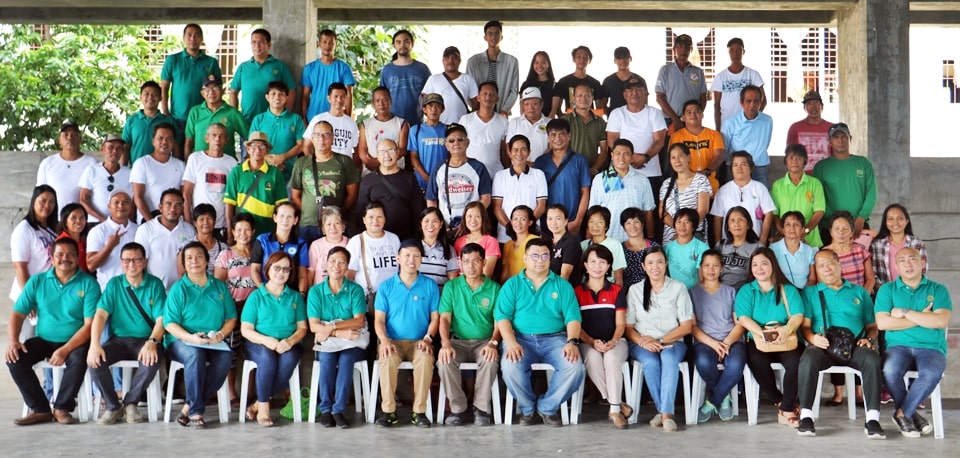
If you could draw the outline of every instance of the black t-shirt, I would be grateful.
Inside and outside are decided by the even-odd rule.
[[[425,204],[418,181],[412,172],[407,170],[401,170],[394,174],[382,175],[378,172],[370,173],[361,179],[356,209],[358,233],[363,230],[362,219],[363,210],[370,201],[379,201],[384,204],[385,215],[386,219],[385,230],[396,234],[401,241],[416,237],[420,213],[424,210]],[[385,179],[390,186],[384,183]]]
[[[582,273],[582,268],[581,261],[582,251],[579,242],[575,236],[567,232],[557,241],[552,241],[553,246],[551,253],[550,268],[555,274],[560,275],[563,264],[572,264],[573,270],[569,278],[570,283],[574,286],[580,284]],[[545,233],[548,237],[553,237],[548,229]]]
[[[553,92],[553,97],[560,97],[563,101],[562,110],[573,109],[573,92],[576,86],[585,83],[589,85],[593,90],[594,96],[594,100],[598,100],[607,97],[600,82],[594,78],[588,75],[584,78],[578,78],[571,74],[560,79],[555,86]]]
[[[603,80],[602,87],[604,92],[608,98],[608,114],[615,109],[627,105],[623,94],[625,87],[626,81],[620,80],[616,73],[614,73]],[[627,80],[640,77],[634,73],[631,73]]]

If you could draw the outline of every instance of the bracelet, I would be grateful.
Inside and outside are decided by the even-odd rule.
[[[433,342],[433,338],[428,334],[424,336],[422,340],[429,342],[427,343],[431,343]]]
[[[224,340],[225,339],[225,335],[221,332],[223,331],[217,331],[215,335],[216,336],[220,338],[220,340]]]
[[[786,324],[784,327],[787,332],[787,334],[791,334],[795,331],[789,326],[786,326]]]

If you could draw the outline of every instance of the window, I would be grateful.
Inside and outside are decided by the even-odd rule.
[[[704,72],[705,79],[704,83],[709,87],[712,82],[716,73],[716,48],[715,29],[710,27],[709,31],[703,39],[698,42],[694,36],[695,43],[690,55],[689,60],[692,64],[701,68]],[[675,34],[670,26],[665,29],[665,56],[664,63],[669,63],[674,61],[673,48],[675,37],[681,34]],[[712,98],[712,91],[707,91],[708,100]]]
[[[955,61],[952,59],[942,60],[942,87],[948,89],[950,103],[960,103],[960,93],[957,88],[955,76]]]
[[[233,77],[233,73],[237,65],[238,43],[238,33],[236,24],[228,24],[223,28],[219,45],[216,52],[217,57],[222,71],[223,81],[227,81]]]
[[[788,58],[786,45],[780,37],[775,28],[770,28],[771,68],[771,78],[770,85],[772,89],[767,97],[772,97],[772,101],[781,103],[793,101],[788,97],[787,84],[787,72]]]
[[[158,74],[159,74],[166,56],[162,53],[158,51],[158,45],[163,42],[164,39],[162,29],[157,25],[145,27],[143,39],[150,44],[152,52],[150,54],[148,58],[148,66]]]

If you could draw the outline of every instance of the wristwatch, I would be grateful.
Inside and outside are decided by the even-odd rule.
[[[488,345],[496,347],[500,344],[499,343],[497,340],[493,339],[492,339],[488,342],[487,346]]]
[[[159,345],[160,341],[156,339],[151,337],[146,341],[148,342],[155,345]]]
[[[579,345],[581,342],[581,340],[577,338],[571,338],[566,341],[567,344],[572,343],[575,345]]]

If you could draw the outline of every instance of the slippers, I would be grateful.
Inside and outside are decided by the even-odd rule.
[[[181,425],[181,426],[188,427],[190,422],[190,421],[189,417],[185,414],[181,413],[180,414],[177,418],[177,423]]]
[[[194,418],[190,418],[189,426],[193,427],[194,428],[204,428],[205,424],[204,420],[202,416]]]
[[[260,426],[267,427],[273,427],[274,425],[273,421],[272,420],[269,416],[265,417],[259,417],[258,416],[257,421]]]
[[[789,417],[784,414],[783,411],[778,411],[778,423],[782,425],[786,425],[792,428],[799,428],[799,419],[796,415],[791,413],[792,416]]]
[[[835,407],[843,405],[843,404],[842,400],[838,401],[832,399],[827,401],[826,401],[825,405],[829,407]]]
[[[246,419],[252,421],[257,420],[257,415],[258,411],[256,403],[251,405],[246,410],[245,416],[246,414]]]

